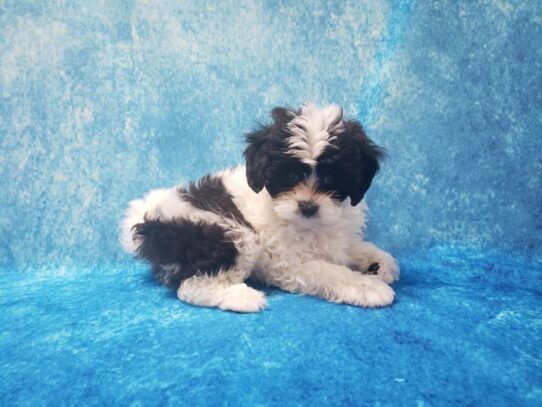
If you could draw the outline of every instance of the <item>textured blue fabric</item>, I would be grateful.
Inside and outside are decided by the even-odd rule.
[[[90,270],[70,269],[26,276],[17,272],[1,275],[0,290],[2,360],[0,398],[1,405],[78,404],[126,404],[137,401],[145,405],[181,404],[200,405],[460,405],[539,405],[542,401],[542,365],[540,358],[542,277],[539,262],[502,253],[440,247],[401,259],[404,275],[396,287],[398,301],[390,308],[371,310],[327,303],[321,300],[266,289],[270,307],[260,314],[243,315],[193,307],[178,301],[172,293],[151,280],[145,267],[135,267],[130,263]]]
[[[0,405],[198,402],[237,405],[331,404],[430,405],[542,405],[541,326],[542,222],[542,114],[542,2],[522,0],[482,1],[313,1],[140,1],[112,2],[0,1]],[[398,256],[404,270],[395,305],[383,310],[363,310],[269,290],[270,309],[259,315],[239,315],[189,307],[150,280],[145,267],[126,258],[116,241],[117,227],[127,202],[149,190],[241,162],[242,136],[275,105],[297,105],[306,101],[338,103],[363,122],[369,135],[390,154],[367,197],[372,212],[367,237]]]

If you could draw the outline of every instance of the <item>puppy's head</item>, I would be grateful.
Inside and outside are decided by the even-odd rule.
[[[311,227],[320,223],[332,223],[341,213],[343,203],[348,201],[353,206],[357,205],[363,198],[379,168],[379,162],[383,156],[383,151],[368,138],[357,121],[344,119],[342,109],[334,104],[320,109],[311,103],[296,111],[286,108],[275,108],[272,112],[272,123],[263,126],[245,136],[248,145],[245,151],[247,180],[249,185],[256,193],[265,188],[273,199],[274,211],[280,218],[305,227]]]

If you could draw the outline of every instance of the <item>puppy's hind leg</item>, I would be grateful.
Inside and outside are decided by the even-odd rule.
[[[177,296],[181,300],[194,305],[206,307],[217,307],[223,310],[238,312],[242,313],[257,312],[265,308],[266,304],[265,294],[248,286],[243,281],[239,282],[236,277],[237,273],[234,271],[227,271],[214,276],[204,275],[197,275],[189,278],[183,281],[177,291]]]
[[[134,227],[134,240],[138,242],[137,249],[138,256],[150,262],[157,278],[166,285],[176,287],[178,298],[191,304],[208,307],[218,307],[222,309],[240,312],[255,312],[264,308],[266,303],[264,294],[253,289],[244,284],[244,280],[249,276],[259,255],[259,246],[256,234],[250,229],[231,221],[223,219],[218,223],[210,223],[179,218],[170,220],[146,219]]]
[[[250,275],[259,255],[260,249],[257,237],[249,228],[233,228],[228,234],[237,249],[238,253],[234,267],[228,270],[220,272],[214,275],[195,275],[183,281],[177,291],[177,295],[180,300],[199,306],[212,307],[217,307],[223,310],[245,313],[260,311],[266,307],[266,299],[263,293],[248,286],[243,282]]]

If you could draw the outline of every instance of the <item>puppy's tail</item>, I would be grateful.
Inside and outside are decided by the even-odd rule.
[[[145,222],[145,218],[154,217],[160,205],[168,195],[169,191],[166,189],[157,189],[151,191],[142,199],[133,200],[130,202],[125,214],[124,218],[120,225],[120,235],[119,240],[124,250],[128,253],[136,255],[142,242],[142,237],[136,234],[135,225]]]

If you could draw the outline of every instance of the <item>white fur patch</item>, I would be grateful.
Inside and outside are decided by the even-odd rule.
[[[218,304],[218,307],[225,310],[244,313],[257,312],[265,308],[267,303],[264,293],[247,286],[246,284],[241,283],[232,285],[226,288],[223,293]]]
[[[217,277],[199,276],[195,276],[188,279],[183,282],[178,289],[177,295],[180,300],[199,306],[210,307],[217,307],[224,310],[245,313],[257,312],[265,308],[267,303],[264,293],[254,289],[248,286],[244,283],[232,283],[224,279],[225,274]]]
[[[364,307],[381,307],[389,305],[393,302],[395,294],[392,288],[377,276],[355,275],[353,284],[343,293],[344,297],[338,298],[339,302],[347,303],[347,304]]]
[[[336,105],[328,105],[322,109],[311,103],[302,107],[301,113],[297,116],[288,124],[288,128],[292,135],[289,140],[289,154],[298,158],[307,164],[314,166],[318,157],[322,154],[331,141],[334,140],[337,134],[344,130],[344,123],[342,119],[343,113],[342,108]]]

